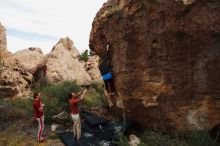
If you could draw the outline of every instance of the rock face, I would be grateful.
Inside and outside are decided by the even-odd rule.
[[[11,54],[7,51],[6,32],[5,28],[0,24],[0,56],[1,60],[0,71],[0,98],[9,97],[22,96],[20,97],[26,96],[30,94],[30,85],[32,80],[32,76],[29,72],[24,69],[22,69],[17,61],[10,62],[9,60],[11,60]],[[4,64],[3,62],[4,60]]]
[[[198,128],[196,129],[212,128],[220,123],[220,89],[220,0],[191,1],[194,3],[185,6],[182,1],[166,0],[147,0],[141,1],[123,0],[123,6],[119,6],[119,1],[111,0],[104,4],[102,9],[97,13],[90,36],[90,48],[101,57],[106,51],[106,46],[109,45],[113,67],[115,84],[118,96],[118,99],[122,98],[124,102],[126,112],[129,119],[135,122],[143,128],[150,127],[170,127],[180,130]]]
[[[90,56],[87,62],[86,61],[86,65],[85,68],[88,73],[90,76],[92,80],[96,81],[100,81],[101,79],[101,75],[98,67],[99,63],[99,57],[96,55],[92,55],[94,56]]]
[[[30,93],[30,86],[32,79],[32,74],[18,67],[5,67],[1,70],[0,77],[0,97],[16,97],[14,96],[21,97],[28,96]]]
[[[46,76],[47,80],[51,83],[55,83],[66,80],[74,80],[78,82],[76,83],[83,84],[87,84],[91,82],[91,79],[89,75],[85,70],[84,68],[85,64],[84,63],[79,61],[79,56],[78,58],[79,53],[77,49],[74,46],[73,41],[68,38],[63,38],[59,40],[59,41],[53,48],[51,52],[46,57],[44,61],[35,68],[34,73],[33,73],[35,78],[37,75],[37,78]]]
[[[23,68],[31,72],[32,72],[33,69],[44,60],[44,56],[42,50],[39,48],[27,48],[29,49],[22,50],[17,52],[13,54],[9,61],[10,62],[15,62],[17,61],[20,65]]]
[[[3,56],[7,51],[6,35],[6,28],[5,30],[4,26],[1,25],[1,22],[0,24],[0,56]]]

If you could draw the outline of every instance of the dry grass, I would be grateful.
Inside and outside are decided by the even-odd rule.
[[[48,141],[44,143],[40,144],[37,142],[35,137],[34,134],[25,132],[20,130],[18,125],[12,125],[6,130],[2,132],[0,132],[0,146],[64,146],[59,139],[48,139]]]

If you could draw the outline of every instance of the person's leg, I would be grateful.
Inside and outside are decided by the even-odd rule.
[[[81,124],[80,117],[77,121],[77,127],[76,125],[77,133],[77,139],[80,139],[81,137]]]
[[[106,92],[110,92],[109,85],[109,80],[103,80],[105,84],[105,89],[108,91]]]
[[[44,134],[45,123],[44,125],[44,114],[42,117],[42,138]]]
[[[71,114],[71,115],[73,122],[73,129],[74,137],[76,137],[76,125],[77,123],[76,122],[75,115]]]
[[[107,101],[110,108],[113,104],[110,98],[111,98],[111,92],[109,88],[109,80],[103,80],[105,84],[105,89],[107,90],[104,90],[104,92],[107,98]]]
[[[74,121],[73,128],[74,137],[78,136],[77,135],[77,131],[76,126],[77,128],[77,123],[78,122]]]
[[[113,95],[117,94],[115,92],[115,87],[113,78],[110,78],[112,79],[108,79],[110,80],[108,81],[111,94]]]
[[[38,118],[35,119],[38,121],[38,133],[37,138],[38,136],[38,141],[39,143],[42,139],[42,130],[43,126],[42,121],[42,117]]]

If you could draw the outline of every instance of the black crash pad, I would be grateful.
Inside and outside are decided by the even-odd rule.
[[[96,137],[100,139],[109,141],[114,140],[117,136],[118,138],[118,134],[127,132],[131,124],[130,122],[127,122],[126,125],[122,122],[118,122],[110,123],[104,125],[100,125],[90,126],[87,122],[83,122],[81,126],[84,132],[85,131],[89,133],[90,133]]]
[[[80,113],[81,118],[84,119],[81,125],[82,129],[81,139],[77,142],[76,138],[73,137],[73,133],[69,132],[62,133],[58,133],[58,135],[61,140],[65,145],[66,146],[100,146],[98,145],[105,146],[115,146],[114,141],[118,139],[119,134],[126,132],[129,128],[131,124],[130,122],[125,122],[127,123],[121,122],[122,121],[112,123],[107,120],[106,120],[91,113],[85,112],[81,112],[83,113]]]
[[[73,138],[73,133],[67,132],[63,133],[58,133],[58,136],[65,145],[66,146],[78,146],[77,142],[75,138]]]
[[[87,136],[85,135],[90,135],[90,134],[83,132],[82,133],[81,139],[77,142],[76,138],[73,137],[73,133],[69,132],[65,132],[67,133],[59,133],[58,135],[61,140],[65,145],[66,146],[97,146],[101,145],[110,146],[115,146],[115,144],[113,144],[113,143],[109,141],[101,140],[93,136]]]
[[[80,115],[81,118],[85,119],[88,123],[89,124],[92,126],[97,125],[101,125],[109,123],[109,121],[103,118],[91,113],[85,112],[81,112]]]

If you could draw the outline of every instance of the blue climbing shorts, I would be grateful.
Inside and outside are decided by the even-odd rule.
[[[112,78],[112,73],[108,73],[104,75],[102,75],[102,79],[104,80],[108,80]]]

